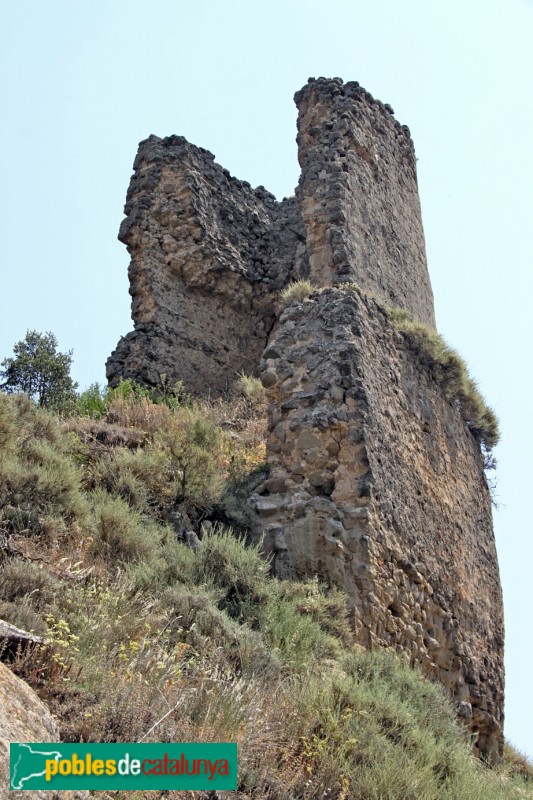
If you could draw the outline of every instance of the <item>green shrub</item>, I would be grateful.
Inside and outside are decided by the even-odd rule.
[[[353,641],[353,634],[352,627],[349,621],[349,613],[346,594],[339,589],[322,584],[315,578],[304,581],[277,581],[277,592],[281,598],[289,602],[297,615],[305,615],[315,621],[325,633],[336,638],[346,646],[350,646]]]
[[[151,448],[132,450],[125,447],[116,447],[90,459],[85,471],[85,485],[88,490],[102,488],[113,494],[121,496],[133,509],[158,516],[157,512],[173,499],[173,479],[169,455],[160,449]]]
[[[17,432],[16,438],[6,432],[7,451],[0,461],[0,518],[9,532],[44,534],[51,540],[57,540],[66,534],[72,535],[88,522],[88,504],[81,490],[80,473],[68,453],[69,440],[63,433],[56,418],[49,412],[36,406],[27,398],[20,396],[2,403],[4,420],[15,420]]]
[[[148,507],[149,490],[145,483],[131,471],[125,470],[116,472],[112,483],[113,487],[113,492],[126,501],[130,507],[139,512],[144,512]]]
[[[294,603],[278,596],[276,591],[269,603],[265,603],[261,609],[260,620],[260,627],[266,639],[283,662],[288,664],[294,671],[311,670],[319,664],[324,658],[336,658],[340,652],[339,641],[324,631],[318,622],[309,615],[298,610]]]
[[[117,386],[113,388],[109,387],[103,393],[103,397],[107,410],[115,400],[121,400],[130,403],[140,403],[144,399],[156,404],[164,404],[170,409],[174,409],[181,405],[190,403],[190,398],[185,389],[182,381],[176,381],[171,384],[166,374],[161,374],[159,384],[154,387],[138,383],[129,378],[125,380],[121,377]]]
[[[27,439],[43,439],[63,453],[68,452],[69,444],[68,440],[64,433],[57,417],[46,409],[38,407],[34,402],[24,395],[16,395],[12,397],[6,398],[11,405],[16,417],[17,433],[17,443],[21,447]]]
[[[170,454],[170,462],[176,491],[175,502],[188,504],[197,508],[209,508],[220,497],[223,487],[224,436],[222,430],[211,422],[204,414],[201,407],[193,407],[182,410],[172,429],[164,435],[164,443]]]
[[[167,375],[164,373],[159,376],[159,384],[155,391],[154,402],[162,402],[170,408],[175,409],[180,405],[186,405],[191,403],[191,399],[185,388],[183,381],[179,380],[171,384]]]
[[[13,450],[16,444],[17,426],[17,417],[13,402],[4,393],[0,393],[0,453],[4,454]]]
[[[98,419],[106,415],[107,405],[106,399],[108,390],[100,386],[99,383],[95,382],[77,396],[75,406],[75,413],[80,415]]]
[[[57,595],[63,591],[63,586],[60,580],[53,575],[46,567],[21,558],[13,558],[3,562],[0,568],[0,596],[4,601],[13,602],[26,598],[31,606],[35,608],[43,608],[51,603]]]
[[[219,528],[211,535],[205,536],[198,551],[195,564],[196,574],[195,582],[204,584],[213,591],[218,607],[238,622],[261,632],[278,657],[298,670],[324,657],[332,657],[339,653],[339,643],[327,629],[342,630],[347,636],[346,605],[338,622],[325,622],[329,610],[338,610],[342,604],[339,598],[340,593],[334,592],[328,609],[327,592],[321,589],[316,582],[311,582],[298,590],[291,591],[288,584],[269,578],[269,564],[264,559],[259,546],[246,546],[243,537],[236,537],[231,530]]]
[[[104,490],[98,490],[93,493],[93,501],[95,526],[98,536],[95,540],[93,546],[96,552],[102,554],[110,560],[137,561],[149,558],[154,552],[161,541],[162,531],[157,525],[133,511],[123,499],[109,494]]]
[[[79,472],[71,459],[65,454],[60,453],[44,440],[35,439],[27,442],[24,448],[23,455],[28,464],[26,468],[27,484],[29,491],[27,502],[32,502],[35,509],[39,508],[43,511],[60,513],[67,520],[84,520],[87,510],[87,502],[81,491],[80,485],[81,481]]]
[[[400,728],[402,718],[413,721],[433,736],[443,742],[454,743],[466,740],[466,732],[457,726],[455,712],[441,685],[425,679],[417,669],[412,669],[405,659],[391,652],[381,651],[366,652],[361,650],[347,654],[343,661],[343,667],[347,675],[355,680],[357,685],[364,687],[374,706],[388,709],[386,713],[388,718],[396,717],[395,725]]]
[[[344,657],[342,670],[317,665],[301,683],[294,682],[291,691],[298,709],[288,741],[292,742],[285,757],[288,788],[292,797],[315,798],[326,796],[375,800],[475,800],[522,797],[520,783],[486,769],[471,757],[466,729],[456,723],[453,708],[442,687],[426,680],[392,652],[354,652]]]
[[[301,303],[309,297],[317,288],[307,279],[302,279],[288,285],[288,286],[281,291],[281,298],[285,306],[289,306],[293,302]]]
[[[39,636],[45,635],[46,629],[46,624],[44,619],[28,597],[24,596],[13,601],[8,601],[0,600],[0,618],[13,625],[26,631],[34,633]],[[0,655],[2,651],[2,643],[0,640]]]
[[[217,660],[222,656],[223,662],[232,672],[239,674],[245,673],[257,675],[268,673],[272,677],[280,672],[280,663],[262,635],[245,624],[238,623],[217,606],[217,599],[210,591],[198,586],[176,585],[167,589],[161,597],[161,604],[179,624],[181,638],[186,642],[199,654],[217,656]]]
[[[143,398],[151,399],[151,390],[147,387],[141,384],[135,383],[131,378],[125,379],[120,377],[119,382],[116,387],[108,387],[105,396],[106,406],[109,406],[113,400],[120,399],[125,401],[138,402]]]
[[[197,555],[197,581],[218,590],[219,598],[219,606],[233,618],[253,626],[258,624],[260,609],[268,600],[268,590],[266,580],[269,570],[269,565],[262,556],[258,547],[246,547],[242,537],[236,537],[231,530],[218,528],[214,534],[204,537]]]
[[[194,584],[197,571],[197,556],[193,549],[184,544],[176,541],[175,535],[171,528],[165,528],[163,532],[161,545],[152,551],[149,558],[131,566],[128,571],[133,585],[136,590],[149,592],[157,596],[162,594],[167,588],[181,584],[188,587]]]

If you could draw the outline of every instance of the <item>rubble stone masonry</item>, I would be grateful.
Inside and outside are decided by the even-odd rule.
[[[384,313],[383,304],[404,307],[432,328],[435,324],[432,293],[427,269],[413,146],[408,129],[395,120],[391,107],[374,100],[358,83],[313,78],[295,97],[298,108],[298,156],[302,172],[295,196],[279,202],[262,187],[254,189],[215,163],[213,155],[178,136],[148,138],[139,146],[119,237],[132,256],[129,271],[134,330],[121,340],[106,366],[111,385],[126,376],[156,387],[164,374],[170,383],[181,379],[190,391],[202,395],[225,393],[240,371],[260,375],[269,397],[268,459],[271,473],[250,499],[258,521],[251,536],[264,536],[278,576],[291,577],[316,576],[347,591],[357,640],[366,647],[392,647],[444,684],[457,703],[458,712],[475,735],[476,752],[497,761],[503,743],[503,610],[488,491],[479,446],[460,415]],[[299,278],[309,278],[318,289],[303,303],[294,303],[280,314],[280,290]]]
[[[496,552],[492,530],[491,505],[479,446],[459,415],[389,321],[380,304],[355,289],[328,288],[301,304],[293,304],[282,314],[261,362],[261,375],[268,388],[270,402],[268,450],[270,474],[251,500],[260,520],[255,533],[264,535],[266,548],[274,554],[274,570],[282,578],[298,578],[316,575],[348,592],[358,641],[366,647],[394,647],[446,686],[476,737],[477,751],[496,761],[500,753],[503,703],[503,613]]]

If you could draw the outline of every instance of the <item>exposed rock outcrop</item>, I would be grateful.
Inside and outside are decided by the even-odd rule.
[[[27,792],[22,792],[9,791],[9,742],[59,742],[59,732],[55,721],[48,710],[29,686],[9,670],[4,664],[0,663],[0,798],[27,798]],[[45,800],[49,793],[44,791],[34,793],[36,800]]]
[[[44,704],[27,684],[11,672],[4,664],[0,663],[0,800],[41,800],[83,800],[88,797],[88,792],[54,791],[9,791],[9,777],[10,763],[9,754],[11,742],[59,742],[59,732],[56,722]]]
[[[298,108],[298,151],[302,173],[295,197],[279,203],[261,187],[255,190],[214,163],[213,155],[179,137],[152,137],[140,144],[120,234],[131,255],[130,274],[134,331],[122,339],[106,366],[111,385],[124,376],[156,386],[163,375],[200,394],[223,393],[239,372],[260,373],[270,399],[267,452],[272,474],[252,497],[258,520],[255,535],[265,534],[279,576],[316,576],[344,588],[351,598],[357,639],[367,647],[394,647],[448,687],[476,739],[477,751],[496,760],[502,748],[503,698],[503,612],[488,493],[479,446],[459,413],[384,314],[383,303],[406,308],[431,328],[435,323],[418,196],[414,150],[408,129],[394,119],[391,108],[375,100],[356,83],[313,78],[295,97]],[[293,280],[308,276],[321,291],[279,315],[279,291]]]

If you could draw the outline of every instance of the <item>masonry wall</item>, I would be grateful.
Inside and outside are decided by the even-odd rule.
[[[189,144],[183,137],[173,136],[163,139],[152,136],[140,145],[129,190],[119,237],[126,244],[131,257],[129,274],[135,330],[121,340],[107,363],[107,379],[114,386],[121,376],[157,386],[163,373],[169,381],[182,380],[191,391],[201,394],[225,392],[240,372],[254,373],[274,322],[280,289],[308,271],[304,241],[305,233],[295,198],[278,203],[270,193],[229,176],[229,172],[215,163],[213,154]]]
[[[206,395],[225,392],[240,371],[254,372],[276,317],[280,290],[293,280],[309,276],[318,287],[354,280],[391,304],[405,306],[430,325],[434,325],[433,300],[426,263],[424,239],[417,188],[414,149],[407,129],[394,119],[391,108],[373,99],[359,84],[321,78],[310,82],[294,96],[298,107],[298,154],[302,171],[295,197],[279,203],[263,187],[253,189],[214,162],[214,155],[176,135],[162,139],[152,135],[139,146],[119,237],[127,246],[131,257],[129,272],[134,330],[120,341],[107,363],[107,379],[114,386],[122,376],[157,386],[163,373],[170,381],[183,380],[191,391]]]
[[[257,531],[265,535],[265,546],[274,553],[274,572],[284,578],[299,578],[316,575],[345,589],[350,597],[358,640],[366,647],[395,647],[444,684],[458,703],[458,710],[477,737],[477,750],[490,758],[497,758],[502,746],[503,698],[503,613],[489,497],[479,446],[461,417],[397,333],[376,301],[354,290],[330,288],[301,304],[293,304],[281,316],[261,362],[261,377],[268,390],[270,403],[267,454],[272,473],[251,500],[261,521]]]
[[[435,326],[433,299],[427,266],[416,173],[416,158],[409,130],[395,119],[390,106],[377,101],[356,82],[343,83],[340,79],[311,81],[294,96],[298,109],[298,150],[301,173],[297,196],[306,228],[311,280],[319,287],[352,280],[392,305],[407,308],[428,325]]]

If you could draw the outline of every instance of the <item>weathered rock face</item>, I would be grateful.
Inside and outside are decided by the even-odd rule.
[[[73,800],[88,800],[89,791],[10,790],[10,762],[9,755],[11,742],[52,742],[56,743],[60,741],[57,723],[48,709],[29,685],[12,673],[4,664],[0,663],[0,800]]]
[[[350,595],[357,638],[366,646],[393,646],[447,686],[476,737],[478,752],[495,759],[502,747],[503,697],[503,632],[502,605],[488,494],[479,447],[460,416],[381,310],[383,302],[407,308],[428,325],[434,326],[433,300],[426,264],[413,145],[407,129],[357,84],[320,78],[297,92],[299,159],[302,171],[295,197],[279,203],[261,187],[254,190],[214,163],[213,155],[175,136],[163,140],[153,136],[140,144],[120,234],[131,255],[130,276],[134,331],[122,340],[106,365],[112,385],[122,376],[157,386],[163,374],[200,394],[223,393],[239,372],[259,372],[271,398],[267,454],[273,472],[252,500],[258,515],[257,535],[265,533],[277,573],[283,577],[316,575],[344,588]],[[308,277],[322,290],[303,304],[294,304],[277,319],[279,290],[299,277]],[[340,285],[355,282],[364,291]]]
[[[477,737],[477,750],[495,759],[500,751],[503,699],[503,626],[502,603],[491,519],[491,505],[479,447],[461,417],[397,333],[376,301],[352,289],[330,288],[316,294],[302,304],[293,304],[282,314],[263,357],[261,371],[269,387],[270,405],[268,457],[272,473],[253,499],[278,576],[295,578],[316,575],[345,589],[351,598],[358,641],[368,647],[393,647],[408,654],[411,660],[447,686]]]
[[[9,770],[10,766],[9,753],[10,742],[59,742],[59,734],[56,722],[46,707],[31,688],[22,680],[13,674],[4,664],[0,663],[0,800],[22,800],[30,797],[34,800],[83,800],[88,797],[88,792],[56,791],[45,791],[9,790]]]
[[[9,790],[9,742],[46,742],[59,741],[59,735],[56,723],[48,710],[29,686],[23,681],[14,675],[4,664],[0,663],[0,798],[21,798],[28,795],[23,791],[17,792]],[[50,793],[44,792],[34,792],[35,798],[45,798]]]

